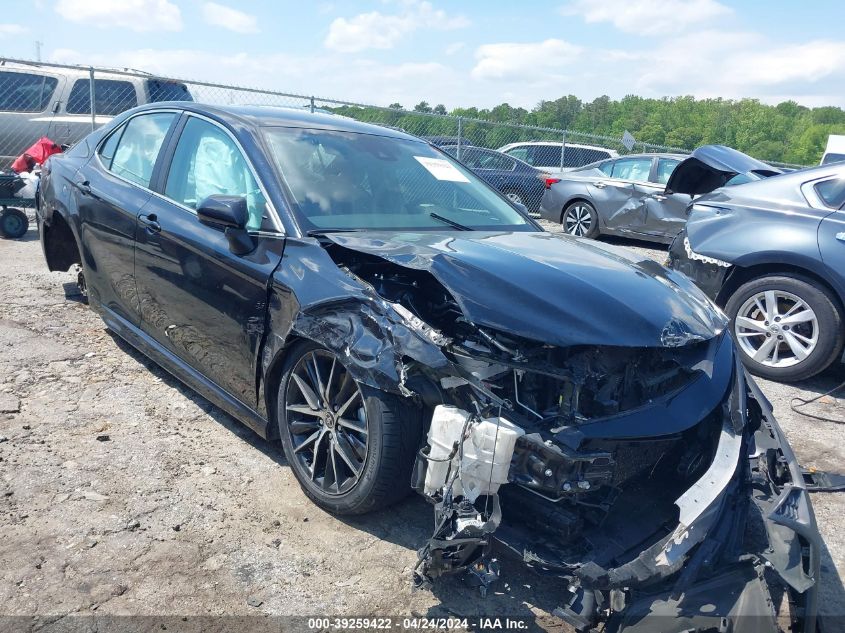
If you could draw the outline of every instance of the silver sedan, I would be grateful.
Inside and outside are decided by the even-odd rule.
[[[580,237],[595,237],[600,234],[618,235],[668,243],[683,227],[686,217],[685,210],[691,199],[689,195],[669,192],[664,188],[676,166],[687,157],[677,154],[642,154],[626,156],[594,163],[547,181],[547,187],[542,200],[540,212],[542,218],[561,223],[568,234]]]

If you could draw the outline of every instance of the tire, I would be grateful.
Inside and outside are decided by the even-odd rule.
[[[790,274],[759,277],[740,286],[727,301],[726,312],[730,319],[730,327],[744,364],[754,374],[768,379],[789,382],[807,379],[826,369],[839,357],[845,344],[845,333],[843,329],[843,318],[836,299],[827,289],[807,278]]]
[[[22,210],[14,208],[8,208],[0,212],[0,236],[7,238],[14,239],[22,237],[28,231],[29,221],[27,216]]]
[[[291,349],[285,361],[277,399],[277,423],[285,456],[304,493],[318,506],[335,515],[356,515],[378,510],[398,501],[411,492],[410,478],[421,435],[421,414],[397,396],[358,383],[348,375],[340,360],[330,352],[310,342],[301,342]],[[343,408],[343,404],[352,401],[339,417],[344,423],[338,423],[324,412],[321,417],[312,405],[323,408],[325,398],[312,389],[309,397],[301,386],[303,381],[309,389],[314,383],[325,384],[331,382],[328,400],[334,409]],[[313,362],[319,373],[318,381],[307,365]],[[356,474],[351,465],[358,465],[360,459],[360,471]],[[313,477],[310,470],[318,454]],[[367,429],[365,435],[352,429]],[[319,402],[309,404],[309,398],[316,398]],[[324,433],[309,443],[316,433]],[[333,452],[334,464],[328,459]],[[353,388],[360,394],[354,397]]]
[[[519,191],[514,189],[506,189],[502,191],[503,195],[508,198],[511,202],[525,206],[527,209],[526,199],[524,195]]]
[[[595,238],[599,232],[597,212],[593,206],[588,202],[581,200],[577,200],[566,206],[561,215],[561,223],[565,232],[576,237]]]

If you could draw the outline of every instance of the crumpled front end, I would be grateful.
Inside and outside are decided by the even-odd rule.
[[[776,423],[767,402],[736,360],[730,338],[724,335],[697,349],[688,349],[684,366],[698,369],[674,374],[665,366],[651,374],[642,364],[635,371],[641,382],[654,385],[664,395],[646,394],[640,402],[617,396],[609,413],[597,394],[609,392],[607,383],[564,383],[557,402],[539,402],[536,395],[553,393],[550,383],[532,391],[532,370],[514,370],[510,389],[495,377],[484,378],[485,388],[504,397],[504,405],[494,405],[462,420],[466,428],[501,417],[503,428],[515,424],[521,431],[511,453],[507,478],[492,477],[478,498],[465,493],[464,475],[478,466],[463,453],[439,490],[432,491],[430,478],[418,472],[418,487],[434,502],[437,528],[431,541],[420,552],[419,581],[425,585],[441,575],[464,571],[482,588],[496,577],[491,563],[494,542],[538,571],[565,579],[570,587],[555,614],[581,630],[605,624],[609,630],[682,631],[712,627],[716,630],[768,630],[789,624],[796,630],[814,631],[819,563],[819,537],[801,472]],[[464,443],[455,442],[456,452],[471,452],[480,442],[469,432]],[[441,452],[436,462],[420,457],[420,469],[440,466],[445,455]],[[616,375],[620,367],[604,366],[601,375]],[[579,413],[571,412],[577,392]]]
[[[569,588],[555,614],[581,630],[603,625],[609,630],[740,630],[749,622],[778,623],[791,619],[814,631],[819,563],[819,537],[801,474],[764,397],[742,369],[720,312],[658,271],[648,282],[666,294],[654,301],[695,302],[695,321],[672,309],[660,329],[654,319],[637,334],[604,335],[605,342],[527,337],[495,326],[508,316],[481,310],[484,299],[477,292],[472,310],[454,296],[457,277],[446,277],[430,258],[408,255],[406,262],[334,242],[320,247],[291,241],[292,260],[306,263],[290,270],[286,287],[301,287],[297,314],[270,316],[291,324],[291,334],[315,340],[338,354],[360,382],[404,395],[431,414],[427,437],[419,451],[411,484],[434,505],[435,530],[420,550],[414,577],[422,587],[445,575],[464,574],[483,590],[498,578],[497,552],[514,556],[541,573],[564,579]],[[634,275],[644,278],[653,271],[633,265]],[[580,298],[570,295],[574,311]]]

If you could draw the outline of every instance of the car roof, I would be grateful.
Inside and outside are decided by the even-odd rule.
[[[466,144],[461,146],[462,151],[481,151],[490,152],[496,154],[500,154],[517,163],[532,170],[539,172],[543,171],[516,157],[505,154],[499,150]],[[442,150],[447,152],[451,149],[458,149],[458,144],[446,144],[446,145],[437,146]]]
[[[651,158],[655,157],[660,158],[669,158],[681,161],[688,157],[687,155],[671,153],[649,153],[628,154],[601,159],[577,168],[572,171],[585,171],[598,168],[600,164],[613,160],[614,161],[622,159],[635,158]]]
[[[653,152],[655,153],[643,152],[645,153],[631,154],[626,154],[618,156],[616,159],[639,158],[650,158],[654,157],[663,158],[669,158],[683,160],[688,157],[688,155],[673,153],[661,153]]]
[[[544,145],[551,146],[561,146],[564,144],[560,141],[526,141],[511,143],[503,146],[497,151],[502,151],[506,149],[522,146],[540,146]],[[616,150],[600,146],[566,142],[566,147],[574,147],[586,149],[590,149],[609,152],[612,154],[617,153]]]
[[[36,62],[16,62],[0,60],[0,71],[8,70],[16,72],[27,72],[46,73],[51,75],[86,79],[90,78],[90,69],[86,67],[59,67],[40,64]],[[123,80],[129,82],[136,80],[155,80],[170,81],[142,71],[137,71],[130,69],[112,69],[95,68],[96,74],[95,79]]]
[[[310,111],[304,108],[253,105],[249,106],[238,106],[220,105],[181,101],[159,102],[140,106],[131,112],[163,108],[178,109],[208,116],[227,122],[238,122],[257,127],[288,127],[368,134],[426,143],[419,138],[397,130],[373,124],[360,122],[345,116]]]

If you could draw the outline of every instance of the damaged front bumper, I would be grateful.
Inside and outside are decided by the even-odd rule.
[[[745,452],[732,496],[696,550],[691,553],[679,574],[655,591],[639,591],[623,610],[610,614],[606,631],[659,631],[663,632],[699,630],[730,631],[771,631],[784,630],[813,632],[817,630],[821,540],[801,469],[772,414],[771,407],[756,385],[746,376],[743,381],[749,402]]]
[[[511,466],[510,483],[503,485],[501,503],[495,487],[478,500],[453,499],[451,493],[434,497],[437,529],[433,539],[421,550],[417,578],[424,584],[440,575],[466,571],[473,582],[484,587],[497,577],[492,557],[494,544],[542,573],[566,579],[570,591],[554,614],[581,631],[604,625],[608,631],[771,630],[816,631],[820,538],[802,473],[762,393],[734,359],[731,386],[721,406],[721,428],[707,469],[674,500],[677,511],[674,523],[664,522],[663,533],[644,531],[637,548],[626,546],[613,549],[606,542],[640,538],[620,531],[626,524],[618,515],[627,515],[631,534],[637,534],[639,517],[648,514],[650,500],[641,495],[637,502],[647,507],[643,515],[616,507],[598,525],[609,533],[572,536],[590,544],[576,556],[573,547],[526,535],[520,527],[538,507],[525,475],[524,453],[518,448],[538,440],[528,435],[520,438]],[[620,465],[593,452],[582,464],[572,482],[574,494],[607,483],[607,474]],[[557,532],[562,542],[567,540],[564,503],[544,506],[542,522],[564,526]],[[575,454],[546,440],[543,445],[549,452],[562,451],[572,460]],[[518,521],[507,521],[507,507],[518,508]]]
[[[465,574],[484,590],[497,576],[494,549],[512,554],[536,571],[565,580],[569,589],[555,613],[581,630],[603,625],[612,631],[645,626],[653,614],[656,630],[739,627],[745,615],[761,614],[770,623],[794,618],[797,630],[815,631],[820,541],[802,474],[771,413],[771,407],[741,367],[722,314],[685,277],[651,264],[603,258],[597,248],[578,253],[578,275],[547,250],[520,279],[534,280],[527,289],[508,281],[500,267],[511,238],[524,248],[551,238],[491,235],[471,242],[410,234],[407,238],[331,235],[325,248],[290,239],[285,256],[308,265],[280,267],[279,288],[299,286],[297,310],[282,311],[287,302],[271,303],[271,331],[264,357],[269,362],[291,334],[318,342],[341,357],[354,379],[375,388],[398,393],[432,415],[427,444],[419,450],[412,486],[434,504],[435,532],[420,551],[414,579],[424,586],[447,574]],[[639,295],[654,298],[643,312],[622,312],[621,288],[641,283]],[[682,235],[671,251],[723,275],[728,268],[686,254]],[[606,277],[616,268],[622,272],[610,297]],[[548,292],[561,277],[574,286],[567,292]],[[532,305],[532,312],[503,309],[514,304]],[[720,591],[718,599],[700,603],[711,591]],[[596,268],[584,265],[583,257],[595,257]],[[599,276],[585,286],[585,270]],[[669,612],[678,622],[660,621]]]

